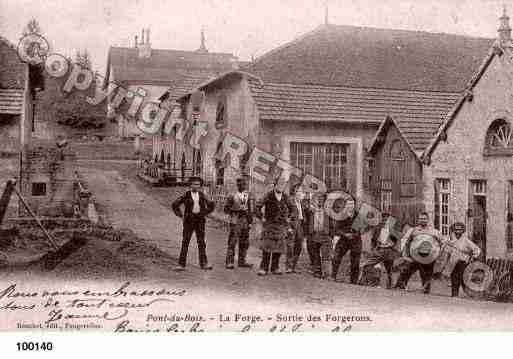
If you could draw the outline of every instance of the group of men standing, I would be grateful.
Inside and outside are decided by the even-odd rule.
[[[464,235],[466,229],[462,223],[456,223],[451,228],[450,238],[446,239],[436,230],[429,226],[429,216],[424,212],[419,214],[416,227],[410,228],[402,238],[398,238],[389,220],[394,220],[386,214],[382,215],[382,222],[374,228],[371,242],[372,252],[362,266],[362,275],[360,279],[360,261],[362,250],[362,234],[352,226],[356,211],[351,211],[352,216],[346,216],[346,219],[338,221],[330,217],[325,209],[326,194],[318,194],[306,201],[299,186],[292,187],[288,195],[283,191],[284,184],[279,182],[275,183],[273,189],[256,202],[251,196],[246,179],[240,177],[237,181],[237,191],[228,197],[223,209],[229,217],[230,227],[227,246],[225,267],[230,270],[235,268],[236,247],[238,246],[237,264],[238,268],[250,268],[254,266],[247,262],[250,229],[255,216],[262,221],[262,229],[260,245],[262,256],[257,275],[264,276],[268,274],[281,275],[280,260],[285,255],[285,273],[298,273],[297,266],[305,238],[311,273],[319,278],[336,280],[341,262],[346,253],[350,252],[350,283],[359,284],[364,282],[366,273],[379,264],[383,265],[387,274],[387,288],[392,288],[392,269],[395,259],[402,257],[405,263],[394,288],[405,289],[410,278],[416,271],[420,272],[424,293],[429,293],[434,270],[434,262],[424,263],[412,259],[410,248],[413,240],[423,235],[451,248],[460,256],[451,273],[452,295],[457,296],[461,285],[463,271],[471,258],[477,258],[480,254],[480,249]],[[185,270],[188,248],[192,233],[196,233],[198,243],[200,267],[205,270],[213,269],[207,262],[205,236],[205,217],[214,210],[214,203],[200,191],[201,179],[197,178],[192,181],[191,189],[174,201],[172,207],[176,215],[183,218],[183,237],[178,270]],[[423,248],[421,244],[417,250],[419,256],[426,256],[432,248]],[[184,210],[183,214],[181,208],[183,204]]]

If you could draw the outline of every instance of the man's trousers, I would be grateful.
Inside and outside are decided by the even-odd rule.
[[[197,241],[198,247],[199,259],[199,263],[202,268],[208,264],[206,252],[205,231],[205,218],[202,216],[196,216],[194,215],[189,217],[183,221],[183,236],[179,260],[179,266],[186,266],[189,244],[193,233],[195,233]]]
[[[332,272],[332,277],[336,279],[342,259],[349,250],[350,252],[350,279],[351,283],[356,284],[358,283],[359,274],[360,270],[360,263],[362,248],[362,243],[360,234],[355,234],[352,236],[346,236],[342,235],[337,243],[335,247]]]
[[[458,261],[455,266],[451,274],[451,288],[452,296],[455,297],[459,296],[459,290],[463,283],[463,274],[467,265],[468,264],[464,261]]]
[[[434,263],[427,264],[423,264],[416,262],[408,262],[401,271],[399,277],[395,286],[396,288],[405,289],[411,276],[418,270],[420,274],[421,279],[424,293],[428,294],[431,289],[431,281],[433,276],[434,268]]]
[[[293,224],[293,231],[287,240],[286,266],[289,270],[295,270],[298,261],[301,254],[303,241],[304,237],[302,227],[302,222],[298,222]]]
[[[247,219],[243,218],[239,218],[238,223],[234,223],[230,224],[230,230],[228,240],[227,250],[226,257],[226,265],[233,265],[235,258],[235,250],[238,243],[238,265],[246,264],[246,259],[247,253],[249,246],[249,234],[250,228]]]
[[[392,248],[388,247],[382,248],[378,247],[373,250],[372,253],[362,266],[362,277],[360,281],[361,284],[366,284],[367,280],[367,274],[371,268],[378,264],[383,263],[387,274],[387,288],[390,288],[392,285],[392,270],[394,261],[398,254],[399,253]]]
[[[311,261],[313,273],[315,276],[325,278],[331,276],[331,265],[333,256],[331,236],[320,234],[314,234],[309,238],[307,240],[307,250],[309,254]]]

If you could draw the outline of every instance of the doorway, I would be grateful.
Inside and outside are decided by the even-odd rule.
[[[471,193],[469,207],[472,212],[472,229],[473,227],[472,238],[473,242],[481,248],[481,260],[486,260],[486,246],[487,224],[487,208],[486,185],[486,181],[482,180],[476,180],[471,182]]]

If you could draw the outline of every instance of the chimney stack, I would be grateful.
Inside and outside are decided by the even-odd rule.
[[[509,23],[509,17],[507,14],[506,7],[505,4],[503,10],[503,14],[500,18],[500,26],[498,30],[499,42],[500,40],[501,45],[506,45],[511,43],[511,32],[512,30]]]
[[[202,27],[201,32],[201,40],[200,47],[197,51],[197,52],[204,53],[208,53],[208,49],[206,48],[206,44],[204,30]]]
[[[141,42],[140,42],[138,47],[139,51],[139,58],[147,58],[151,57],[151,51],[150,36],[150,32],[149,28],[145,29],[143,27],[141,34]]]

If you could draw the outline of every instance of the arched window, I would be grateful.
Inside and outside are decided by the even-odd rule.
[[[513,155],[513,136],[512,127],[510,123],[505,119],[498,119],[493,121],[488,130],[486,135],[485,146],[485,155]]]
[[[405,159],[405,157],[401,140],[394,140],[391,144],[390,148],[390,152],[389,155],[391,160],[395,160],[400,161]]]

